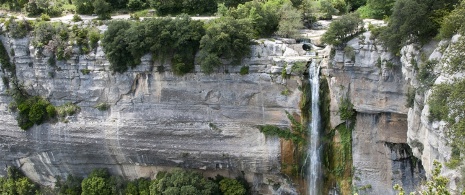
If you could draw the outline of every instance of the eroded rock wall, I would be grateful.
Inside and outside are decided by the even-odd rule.
[[[331,102],[330,110],[331,114],[331,124],[333,128],[342,123],[339,117],[338,109],[342,98],[348,98],[354,106],[356,113],[355,126],[352,133],[352,152],[354,172],[353,177],[353,188],[357,190],[359,194],[394,194],[393,185],[397,183],[405,186],[406,191],[413,190],[420,182],[420,177],[424,172],[421,167],[412,164],[413,158],[411,152],[407,152],[397,145],[406,145],[408,128],[406,100],[407,84],[403,77],[401,70],[401,65],[397,58],[369,39],[371,32],[366,32],[360,38],[356,38],[348,42],[347,46],[353,49],[352,55],[349,49],[337,48],[333,60],[328,63],[327,70],[322,72],[327,76],[330,88]]]
[[[262,190],[261,185],[270,180],[279,183],[284,179],[280,175],[280,140],[276,138],[266,138],[255,126],[269,123],[287,128],[290,124],[284,112],[300,114],[299,104],[300,98],[300,78],[292,75],[290,79],[282,79],[280,75],[284,64],[290,65],[295,61],[307,62],[309,58],[300,57],[303,52],[298,45],[288,44],[278,41],[263,41],[253,47],[253,55],[243,63],[250,66],[250,74],[242,76],[238,72],[241,66],[229,66],[229,73],[215,73],[208,76],[198,72],[177,76],[169,70],[169,65],[165,65],[165,71],[160,72],[159,63],[153,63],[148,55],[143,57],[141,66],[122,74],[109,72],[109,63],[100,47],[88,55],[77,55],[77,49],[70,60],[57,62],[56,66],[48,65],[47,51],[42,53],[46,56],[40,58],[34,48],[30,47],[29,38],[17,39],[1,37],[7,51],[14,50],[15,56],[11,56],[16,65],[16,75],[30,94],[43,96],[56,106],[69,102],[77,104],[81,109],[79,113],[60,122],[37,125],[26,131],[21,130],[17,125],[15,114],[7,108],[12,100],[7,93],[7,87],[0,83],[0,160],[0,166],[17,165],[33,180],[46,185],[52,185],[56,176],[65,176],[69,174],[84,176],[94,168],[107,167],[112,173],[121,175],[129,179],[140,177],[153,177],[158,171],[174,167],[197,169],[213,176],[218,173],[230,176],[237,176],[244,173],[247,179],[254,184],[254,190]],[[101,111],[95,107],[100,103],[110,104],[109,110]],[[290,92],[287,96],[280,93],[287,88]],[[279,69],[279,74],[273,74],[272,69]],[[0,175],[4,175],[6,170],[0,169]],[[265,190],[260,193],[271,193]]]

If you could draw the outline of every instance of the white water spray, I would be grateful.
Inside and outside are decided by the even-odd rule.
[[[322,181],[321,165],[320,132],[320,125],[321,117],[320,119],[319,100],[319,75],[320,67],[316,63],[313,59],[309,68],[309,79],[311,86],[312,99],[311,108],[312,113],[311,116],[311,123],[308,130],[310,133],[309,146],[307,152],[308,159],[310,164],[307,171],[308,189],[309,195],[321,195],[322,193],[321,189]]]

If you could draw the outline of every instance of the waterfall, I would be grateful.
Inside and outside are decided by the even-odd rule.
[[[319,74],[320,68],[313,59],[309,68],[309,81],[311,85],[312,100],[311,107],[311,123],[308,130],[310,137],[307,152],[308,159],[310,164],[309,164],[307,172],[308,188],[309,195],[322,195],[321,189],[322,181],[321,164],[320,131],[320,125],[321,117],[320,119],[319,100]]]

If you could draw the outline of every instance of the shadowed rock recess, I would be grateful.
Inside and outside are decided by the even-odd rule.
[[[254,46],[252,56],[244,60],[246,65],[250,65],[250,74],[242,76],[238,73],[242,66],[229,66],[228,73],[216,73],[207,75],[197,72],[175,77],[166,64],[163,72],[159,72],[159,64],[153,63],[148,55],[143,57],[141,66],[122,74],[114,74],[109,71],[109,63],[100,47],[94,52],[84,55],[78,55],[76,49],[70,60],[57,62],[56,66],[48,65],[47,51],[42,52],[46,57],[38,57],[28,38],[13,39],[1,36],[7,51],[14,50],[15,56],[10,56],[16,65],[16,75],[29,94],[42,96],[56,106],[69,102],[77,104],[81,109],[78,114],[71,116],[60,122],[37,125],[26,131],[20,130],[15,119],[16,113],[10,111],[8,106],[12,100],[4,84],[0,83],[0,160],[0,166],[14,165],[20,167],[28,177],[41,184],[52,185],[55,181],[55,176],[64,176],[71,174],[81,176],[87,175],[93,168],[108,168],[111,173],[121,175],[129,179],[141,177],[152,177],[159,171],[174,167],[205,170],[205,174],[213,176],[219,173],[233,177],[244,174],[247,179],[254,184],[253,188],[259,190],[261,184],[271,179],[276,182],[284,181],[280,174],[280,139],[271,137],[267,138],[257,129],[256,125],[269,124],[287,127],[290,123],[286,116],[285,111],[299,114],[300,93],[298,89],[300,79],[297,75],[284,80],[280,76],[284,64],[291,64],[295,61],[307,62],[309,58],[299,57],[304,51],[296,51],[280,41],[264,41]],[[110,109],[101,111],[95,107],[100,103],[108,104]],[[289,94],[284,95],[280,93],[287,88],[291,89]],[[1,168],[0,175],[5,175],[7,171]]]

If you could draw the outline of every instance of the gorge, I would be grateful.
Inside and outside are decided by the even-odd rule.
[[[140,65],[133,67],[122,73],[111,71],[110,63],[101,45],[84,55],[76,46],[67,47],[71,52],[69,59],[57,60],[55,66],[49,63],[55,54],[51,50],[35,48],[32,44],[34,37],[14,38],[9,32],[0,35],[2,43],[15,69],[12,74],[2,67],[1,78],[10,78],[12,82],[0,82],[0,167],[16,166],[35,182],[52,187],[59,177],[66,178],[69,174],[87,177],[93,168],[107,168],[110,173],[132,180],[140,177],[155,178],[157,173],[177,168],[197,170],[207,177],[219,175],[233,178],[241,175],[248,181],[254,194],[297,194],[307,191],[310,195],[325,194],[397,194],[392,186],[399,183],[408,192],[417,190],[426,177],[431,177],[434,159],[444,164],[451,159],[452,151],[449,138],[444,134],[445,122],[428,120],[428,99],[430,92],[414,94],[414,105],[407,106],[409,87],[419,85],[415,64],[435,59],[441,62],[447,59],[447,53],[454,52],[453,44],[463,41],[458,34],[449,42],[432,41],[422,46],[413,44],[404,46],[397,57],[371,38],[372,32],[366,31],[348,41],[346,48],[323,46],[318,39],[312,39],[312,55],[303,49],[303,44],[293,39],[256,39],[251,47],[250,55],[237,62],[226,60],[210,74],[203,73],[197,61],[192,71],[184,75],[176,75],[171,62],[162,62],[148,54],[142,56]],[[12,110],[14,99],[9,91],[14,85],[12,75],[30,95],[42,97],[57,106],[72,103],[80,108],[75,114],[34,126],[25,131],[20,128],[16,119],[19,111]],[[307,138],[306,163],[300,162],[295,148],[300,146],[290,138],[262,133],[259,126],[269,125],[295,133],[297,128],[291,117],[309,132],[303,136]],[[449,188],[455,193],[459,194],[461,173],[457,170],[445,166],[442,174],[450,178]],[[434,69],[439,75],[436,82],[445,82],[461,75],[451,76],[439,68]],[[308,179],[302,184],[293,180],[303,163]],[[102,33],[107,29],[107,24],[96,26]],[[1,168],[0,175],[7,176],[7,169]],[[248,73],[242,74],[242,67],[248,67]],[[107,109],[99,109],[102,104]]]

